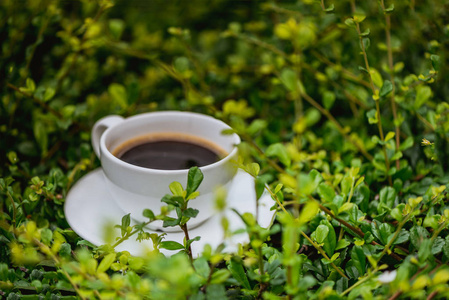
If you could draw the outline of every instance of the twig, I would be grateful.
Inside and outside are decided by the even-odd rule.
[[[387,49],[388,60],[390,80],[392,84],[392,89],[390,99],[395,126],[395,131],[396,149],[398,150],[400,146],[400,127],[397,123],[398,118],[397,113],[397,109],[396,105],[395,98],[396,87],[394,77],[394,71],[393,58],[391,40],[391,21],[390,14],[385,12],[385,7],[384,0],[381,0],[380,3],[385,15],[386,24],[385,29]],[[400,163],[397,159],[396,164],[397,169],[401,168],[400,167]]]

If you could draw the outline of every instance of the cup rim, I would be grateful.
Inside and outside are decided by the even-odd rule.
[[[106,129],[100,139],[100,160],[103,160],[103,157],[117,164],[121,167],[142,172],[154,174],[168,174],[175,175],[188,173],[189,169],[166,170],[149,168],[139,166],[128,163],[114,156],[106,146],[106,139],[109,132],[122,123],[118,123]],[[208,115],[192,112],[176,111],[170,110],[168,111],[163,111],[151,112],[139,114],[125,118],[124,122],[131,120],[147,118],[150,115],[184,116],[188,115],[209,120],[214,122],[221,123],[227,126],[231,129],[229,125],[220,120]],[[235,133],[233,133],[234,143],[232,150],[223,158],[211,164],[199,167],[203,172],[217,167],[228,162],[232,158],[236,156],[238,150],[237,146],[241,141],[240,137]]]

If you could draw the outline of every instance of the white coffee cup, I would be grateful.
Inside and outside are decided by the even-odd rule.
[[[160,201],[165,194],[171,194],[169,184],[175,181],[179,182],[186,188],[188,169],[172,170],[153,169],[134,165],[117,158],[113,153],[118,147],[131,140],[154,134],[161,135],[181,134],[187,136],[193,136],[211,142],[226,151],[227,155],[218,161],[199,168],[205,177],[198,190],[201,196],[189,201],[189,206],[199,210],[199,214],[188,222],[189,229],[197,226],[209,218],[214,214],[214,192],[218,186],[228,188],[237,170],[236,164],[238,153],[236,145],[240,143],[238,134],[224,135],[222,131],[230,128],[226,123],[209,116],[190,112],[164,111],[136,115],[125,119],[121,116],[113,115],[105,117],[97,121],[92,130],[92,143],[95,153],[99,157],[105,176],[106,184],[111,196],[125,214],[130,213],[132,218],[141,222],[149,221],[142,215],[143,209],[151,209],[155,214],[159,214],[161,207],[167,205]],[[157,221],[149,227],[172,232],[173,228],[162,228],[162,221]]]

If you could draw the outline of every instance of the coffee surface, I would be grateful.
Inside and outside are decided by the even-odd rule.
[[[206,147],[188,141],[168,140],[162,140],[160,141],[148,141],[131,147],[115,156],[126,162],[137,166],[154,169],[169,170],[189,169],[194,166],[200,167],[214,163],[220,159],[220,154]]]

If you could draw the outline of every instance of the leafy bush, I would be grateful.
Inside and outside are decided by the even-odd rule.
[[[449,157],[449,87],[446,64],[449,45],[448,1],[317,1],[313,0],[283,1],[125,1],[99,0],[94,1],[6,0],[0,2],[1,73],[0,218],[0,295],[8,299],[46,298],[213,299],[227,298],[294,299],[432,299],[449,297],[449,254],[447,193]],[[62,210],[67,192],[80,177],[100,166],[90,146],[90,128],[100,117],[111,114],[129,115],[158,110],[177,110],[201,112],[226,121],[242,138],[240,167],[254,177],[256,194],[269,193],[278,216],[270,228],[262,228],[251,213],[242,216],[250,242],[235,253],[223,253],[223,247],[206,247],[198,257],[192,257],[188,246],[196,241],[187,239],[184,245],[145,232],[145,227],[130,225],[129,216],[123,216],[119,241],[130,238],[153,239],[154,251],[143,258],[131,256],[128,252],[115,250],[116,245],[91,245],[70,229]],[[169,258],[158,251],[163,248],[181,250]],[[148,218],[165,218],[146,211]]]

